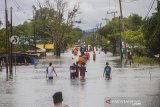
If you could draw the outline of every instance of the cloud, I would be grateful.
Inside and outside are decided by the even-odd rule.
[[[69,2],[69,8],[71,8],[74,4],[78,4],[78,2],[80,6],[80,10],[81,14],[78,15],[77,19],[80,19],[82,22],[82,24],[76,25],[83,29],[90,29],[96,27],[97,23],[103,23],[104,26],[105,21],[101,19],[104,18],[108,18],[110,19],[114,16],[112,15],[107,14],[107,11],[116,11],[118,12],[115,16],[119,16],[119,3],[118,1],[120,0],[65,0]],[[17,25],[24,22],[24,21],[32,18],[32,6],[33,4],[37,6],[38,4],[37,0],[12,0],[8,0],[8,10],[11,5],[13,8],[13,16],[14,20],[12,24]],[[127,16],[133,13],[136,13],[144,17],[145,17],[151,4],[151,1],[153,0],[136,0],[133,2],[132,2],[127,3],[127,1],[134,1],[132,0],[125,0],[125,2],[122,2],[123,16]],[[4,0],[0,0],[1,1],[0,6],[0,20],[4,21],[5,16],[4,11]],[[154,12],[156,5],[156,3],[154,3],[154,5],[150,14],[150,16],[152,12]],[[39,1],[44,4],[44,0],[38,0]],[[54,0],[50,0],[52,1]]]
[[[105,18],[109,19],[113,18],[113,14],[107,14],[107,10],[109,12],[113,11],[117,11],[118,13],[115,15],[118,16],[120,15],[119,2],[119,0],[76,0],[80,2],[80,10],[82,14],[80,15],[80,19],[82,19],[82,24],[80,25],[79,26],[84,29],[87,29],[96,27],[97,23],[102,23],[103,25],[107,22],[106,21],[102,21],[102,17],[103,19]],[[123,16],[126,17],[130,15],[131,14],[136,13],[143,17],[145,17],[152,2],[152,0],[136,0],[132,2],[128,2],[132,0],[125,0],[125,2],[122,2],[122,4]],[[151,11],[149,15],[150,16],[154,11],[156,6],[156,2],[155,2]]]
[[[127,16],[133,13],[136,13],[143,17],[145,17],[150,7],[152,2],[151,1],[153,0],[138,0],[140,1],[135,2],[137,1],[130,3],[125,3],[121,4],[123,5],[123,8],[124,16]],[[155,11],[156,4],[155,2],[149,16]]]

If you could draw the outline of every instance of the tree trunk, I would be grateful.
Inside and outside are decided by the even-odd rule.
[[[112,40],[113,51],[112,49],[113,55],[114,57],[116,54],[116,39],[114,37]]]
[[[61,52],[60,44],[58,43],[56,43],[55,46],[55,54],[56,56],[60,56]]]
[[[113,43],[113,56],[117,55],[116,54],[116,45],[114,41]]]

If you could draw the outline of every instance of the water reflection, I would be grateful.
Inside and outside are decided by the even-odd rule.
[[[123,68],[119,67],[119,66],[115,60],[118,58],[108,54],[106,55],[102,53],[101,54],[97,54],[97,58],[95,62],[92,60],[88,61],[87,66],[87,71],[85,79],[78,78],[70,80],[69,75],[69,67],[72,63],[71,57],[72,57],[69,53],[65,53],[62,57],[58,58],[49,59],[53,64],[58,75],[58,77],[54,77],[53,81],[45,78],[46,68],[48,66],[48,62],[43,63],[39,64],[35,69],[34,66],[17,66],[17,71],[16,76],[13,74],[13,78],[8,81],[5,80],[5,69],[0,72],[0,107],[26,107],[24,106],[33,107],[50,107],[53,105],[52,98],[53,93],[57,91],[62,91],[64,94],[64,99],[65,103],[70,105],[72,107],[103,107],[104,105],[103,101],[105,97],[109,96],[120,96],[118,97],[124,96],[137,97],[145,96],[145,97],[154,95],[159,97],[155,99],[153,98],[152,102],[160,101],[160,68],[152,67],[150,71],[152,75],[151,81],[148,73],[149,69],[146,67],[138,67],[140,68],[133,67]],[[106,61],[109,61],[112,68],[112,79],[110,80],[103,78],[103,72]],[[43,58],[42,61],[46,61]]]
[[[53,85],[54,81],[53,79],[47,79],[47,85]]]
[[[80,85],[82,85],[82,86],[86,84],[86,79],[85,78],[81,78],[80,81]]]
[[[71,85],[76,86],[80,85],[79,84],[79,79],[77,78],[75,79],[70,79],[70,81]]]

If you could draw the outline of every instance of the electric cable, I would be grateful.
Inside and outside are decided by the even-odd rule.
[[[151,10],[152,9],[155,2],[155,0],[151,0],[154,2],[152,2],[150,7],[144,19],[146,19],[148,16]]]

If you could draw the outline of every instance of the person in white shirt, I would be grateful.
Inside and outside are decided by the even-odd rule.
[[[53,79],[53,71],[57,77],[57,74],[53,66],[52,67],[52,63],[49,63],[49,65],[46,70],[46,79],[48,76],[48,79]]]
[[[76,67],[74,62],[73,65],[71,65],[69,69],[70,71],[70,77],[71,79],[75,79],[76,75]]]

